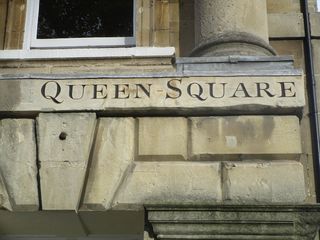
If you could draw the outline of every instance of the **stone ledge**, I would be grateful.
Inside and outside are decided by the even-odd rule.
[[[120,58],[147,58],[168,57],[172,58],[175,54],[175,47],[132,47],[130,48],[98,48],[76,49],[64,49],[38,50],[40,49],[32,50],[2,50],[0,53],[0,61],[17,60],[56,60],[77,59],[75,60],[84,59],[97,59]]]
[[[193,206],[154,205],[145,205],[146,211],[146,221],[151,225],[153,230],[152,234],[158,239],[180,239],[233,240],[256,240],[260,239],[271,240],[314,240],[318,227],[320,227],[320,205],[211,205],[200,207]]]

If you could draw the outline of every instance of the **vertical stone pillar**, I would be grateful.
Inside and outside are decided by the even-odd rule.
[[[266,0],[197,0],[195,3],[195,35],[196,47],[192,53],[192,56],[214,56],[237,55],[275,55],[274,51],[268,42],[268,32],[267,13]]]

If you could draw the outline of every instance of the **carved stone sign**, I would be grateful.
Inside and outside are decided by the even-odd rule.
[[[64,111],[99,111],[108,113],[137,112],[150,112],[154,111],[191,114],[198,113],[226,113],[230,114],[230,110],[243,113],[274,113],[279,112],[283,113],[296,112],[305,105],[303,81],[300,76],[236,76],[232,77],[183,77],[147,78],[108,78],[86,79],[13,79],[0,81],[0,112],[41,112]]]

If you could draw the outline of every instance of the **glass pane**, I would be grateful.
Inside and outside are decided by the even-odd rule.
[[[63,38],[99,37],[128,37],[133,36],[133,0],[51,0],[40,0],[39,17],[38,24],[37,39]]]

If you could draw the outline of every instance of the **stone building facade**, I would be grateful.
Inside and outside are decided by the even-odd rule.
[[[43,0],[0,0],[0,238],[9,239],[20,237],[27,239],[112,239],[116,238],[135,239],[315,239],[320,223],[320,181],[318,111],[318,102],[320,74],[320,16],[315,0],[134,0],[127,7],[132,14],[129,20],[130,30],[123,36],[75,37],[40,37],[40,26],[49,15],[44,8],[53,3]],[[65,15],[62,11],[53,16],[61,21]],[[116,4],[108,10],[116,11]]]

